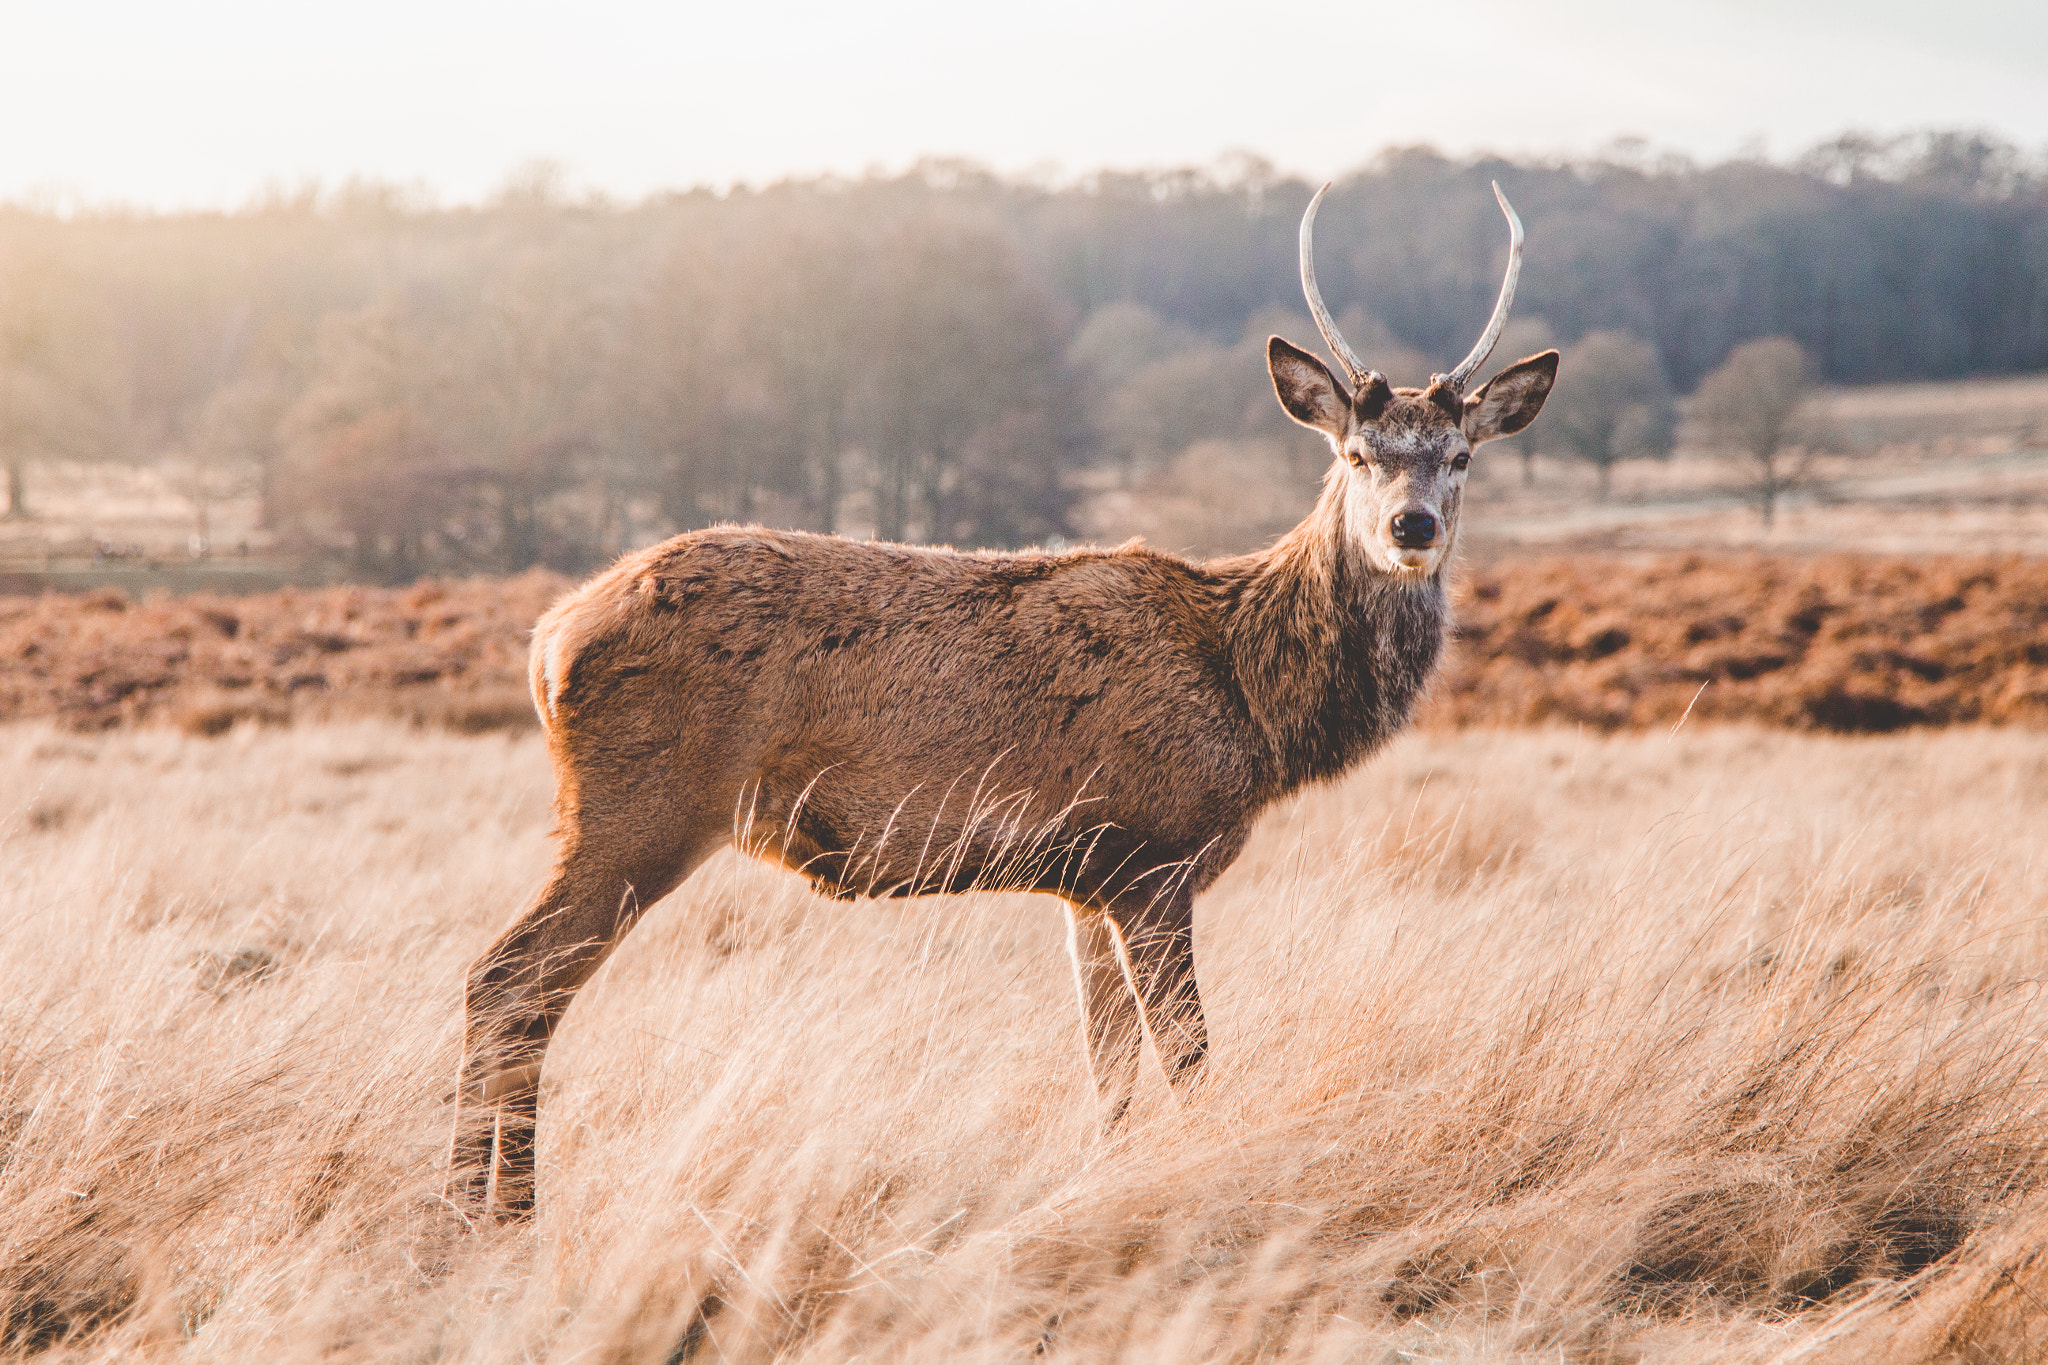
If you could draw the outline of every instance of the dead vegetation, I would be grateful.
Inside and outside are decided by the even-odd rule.
[[[134,600],[113,589],[76,596],[0,597],[0,719],[52,717],[71,728],[88,730],[141,721],[173,724],[193,734],[218,735],[242,720],[271,724],[307,718],[373,714],[467,732],[530,726],[534,722],[524,676],[527,634],[534,620],[569,581],[538,571],[509,578],[431,582],[395,589],[349,587],[284,590],[242,597],[202,594]]]
[[[1462,571],[1458,639],[1422,723],[1434,728],[1562,722],[1612,729],[1670,726],[1685,716],[1851,734],[1970,722],[2048,729],[2048,561],[2020,557],[1648,556],[1504,558]],[[128,598],[117,593],[0,599],[0,720],[46,718],[81,731],[143,721],[216,735],[239,723],[377,715],[465,733],[532,725],[524,675],[527,629],[566,581],[537,572],[513,578],[426,583],[407,588],[296,589],[245,597]]]
[[[532,890],[546,863],[546,768],[534,736],[465,738],[361,721],[195,738],[148,728],[82,735],[36,724],[0,730],[0,860],[0,1354],[54,1360],[640,1360],[1381,1359],[1969,1361],[2018,1359],[2043,1337],[2043,958],[2036,831],[2048,823],[2048,737],[1970,729],[1856,740],[1715,727],[1610,739],[1571,729],[1410,736],[1354,779],[1277,810],[1200,909],[1197,938],[1216,1042],[1210,1086],[1184,1109],[1150,1070],[1129,1131],[1097,1143],[1055,906],[1024,896],[823,902],[796,877],[723,855],[652,915],[579,1002],[549,1060],[540,1217],[530,1229],[468,1231],[441,1198],[463,965]]]
[[[1627,560],[1589,557],[1503,560],[1470,573],[1459,615],[1458,643],[1425,720],[1437,726],[1571,722],[1609,729],[1674,725],[1686,716],[1844,733],[1884,732],[1915,726],[1978,723],[2048,728],[2048,560],[2018,558],[1887,559],[1844,555],[1809,558],[1666,556]]]

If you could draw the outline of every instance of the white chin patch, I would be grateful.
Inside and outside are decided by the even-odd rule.
[[[1389,548],[1388,553],[1388,562],[1390,570],[1397,573],[1425,573],[1434,566],[1437,555],[1435,550],[1424,550]]]

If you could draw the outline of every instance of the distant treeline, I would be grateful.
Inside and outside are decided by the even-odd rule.
[[[230,214],[53,214],[0,208],[0,445],[17,511],[32,462],[100,458],[165,462],[204,500],[258,485],[267,523],[291,544],[343,557],[365,578],[546,565],[575,569],[655,533],[729,517],[960,543],[1015,544],[1065,533],[1080,471],[1127,478],[1200,442],[1283,437],[1256,348],[1269,328],[1312,341],[1297,285],[1294,228],[1313,187],[1246,159],[1205,170],[1103,176],[1052,188],[939,162],[899,177],[670,194],[631,205],[572,200],[540,169],[482,208],[434,209],[386,186],[279,197]],[[1741,342],[1773,334],[1797,339],[1825,379],[1850,382],[2048,369],[2048,173],[2003,144],[1971,134],[1884,141],[1845,136],[1788,165],[1607,159],[1564,166],[1452,161],[1426,150],[1396,151],[1337,183],[1318,220],[1321,283],[1356,346],[1398,380],[1416,381],[1468,349],[1498,288],[1506,237],[1487,185],[1498,178],[1529,226],[1515,342],[1623,332],[1649,340],[1673,384],[1687,390]]]

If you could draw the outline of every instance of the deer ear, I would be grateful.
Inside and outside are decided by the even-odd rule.
[[[1538,416],[1554,383],[1560,357],[1555,349],[1519,361],[1499,372],[1474,394],[1464,400],[1460,426],[1467,439],[1473,445],[1522,431]]]
[[[1342,441],[1349,433],[1350,403],[1332,375],[1318,358],[1275,335],[1268,339],[1268,367],[1279,403],[1294,421]]]

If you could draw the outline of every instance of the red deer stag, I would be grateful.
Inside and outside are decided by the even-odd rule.
[[[1472,447],[1529,425],[1556,377],[1555,350],[1514,363],[1468,396],[1465,390],[1504,328],[1519,274],[1522,225],[1495,186],[1512,235],[1497,308],[1469,356],[1423,389],[1394,388],[1340,337],[1316,287],[1310,242],[1320,191],[1300,224],[1301,280],[1317,325],[1349,378],[1348,391],[1316,357],[1276,336],[1267,343],[1271,381],[1288,416],[1326,436],[1336,457],[1313,513],[1268,550],[1199,564],[1137,546],[1064,552],[966,553],[731,525],[688,534],[629,556],[559,601],[534,628],[529,677],[556,773],[560,850],[549,884],[471,970],[453,1177],[469,1198],[505,1217],[531,1210],[539,1075],[547,1043],[574,995],[643,913],[728,841],[791,866],[834,895],[917,895],[975,888],[1032,889],[1064,898],[1092,1080],[1111,1125],[1129,1104],[1145,1027],[1176,1090],[1199,1075],[1208,1042],[1192,962],[1192,899],[1237,857],[1260,810],[1303,784],[1336,776],[1374,752],[1404,723],[1439,658],[1448,622],[1445,585]]]

